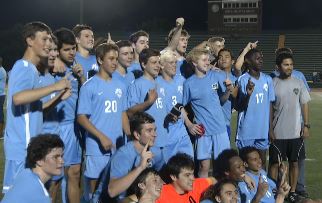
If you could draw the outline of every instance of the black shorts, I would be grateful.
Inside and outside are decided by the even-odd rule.
[[[3,123],[4,121],[4,114],[3,110],[5,99],[5,95],[1,95],[0,98],[0,123]]]
[[[269,159],[270,163],[275,164],[273,163],[278,163],[278,156],[280,156],[281,157],[283,161],[296,162],[301,159],[305,159],[305,153],[304,140],[301,138],[297,138],[295,139],[280,139],[274,140],[274,142],[270,144],[269,153]]]

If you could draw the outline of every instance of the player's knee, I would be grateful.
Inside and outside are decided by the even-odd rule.
[[[80,166],[75,166],[77,165],[69,167],[67,174],[69,179],[79,179],[80,177]]]

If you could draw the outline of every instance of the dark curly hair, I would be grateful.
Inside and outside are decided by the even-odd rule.
[[[226,149],[220,153],[215,161],[215,165],[216,167],[214,173],[217,180],[224,179],[226,176],[225,172],[228,172],[230,169],[230,162],[229,164],[230,159],[237,156],[237,157],[239,156],[237,151],[233,149]]]
[[[237,188],[237,187],[236,183],[232,180],[226,179],[222,179],[224,180],[221,180],[214,185],[209,186],[201,195],[200,201],[205,200],[210,200],[214,202],[214,203],[218,203],[217,202],[215,198],[215,197],[220,195],[221,190],[223,189],[224,185],[228,184],[232,184],[233,185]]]
[[[28,168],[35,168],[36,166],[37,161],[41,160],[45,158],[47,154],[49,154],[52,149],[57,148],[63,148],[64,150],[64,144],[63,142],[58,135],[48,134],[41,134],[36,137],[32,138],[27,148],[27,154],[25,167]]]

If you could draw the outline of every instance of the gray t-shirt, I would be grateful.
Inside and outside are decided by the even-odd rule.
[[[310,96],[302,81],[292,77],[288,79],[283,80],[277,77],[274,77],[273,82],[276,99],[273,105],[274,112],[273,123],[273,127],[276,139],[294,139],[300,137],[301,127],[301,104],[304,104],[311,100]]]

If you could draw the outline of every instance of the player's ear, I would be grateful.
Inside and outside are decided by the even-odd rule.
[[[133,131],[133,135],[136,140],[139,140],[140,139],[140,135],[137,131]]]
[[[26,41],[28,47],[32,47],[34,41],[32,37],[28,37],[27,36]]]
[[[247,162],[244,162],[244,165],[247,169],[248,165]]]
[[[220,203],[221,202],[221,198],[217,195],[215,196],[216,202]]]
[[[145,65],[142,61],[142,63],[140,63],[141,67],[144,69],[146,68],[146,63]]]
[[[170,177],[172,181],[176,181],[177,179],[178,178],[174,175],[170,175]]]
[[[102,65],[103,62],[101,58],[99,56],[97,59],[98,65]]]
[[[78,37],[74,38],[76,39],[76,43],[79,44],[80,42],[80,38]]]
[[[144,190],[146,187],[147,186],[143,183],[139,183],[138,186],[141,190]]]

